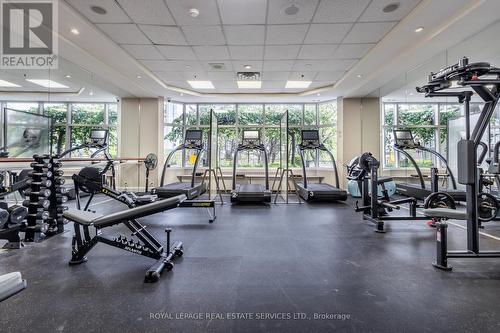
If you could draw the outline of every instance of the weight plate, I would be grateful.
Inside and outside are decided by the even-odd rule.
[[[456,205],[455,201],[449,194],[442,192],[435,192],[428,196],[424,201],[424,206],[426,209],[429,208],[431,209],[436,208],[441,208],[456,209]]]
[[[494,196],[488,193],[482,193],[478,194],[478,217],[481,222],[487,222],[493,220],[496,216],[500,208],[498,202]]]

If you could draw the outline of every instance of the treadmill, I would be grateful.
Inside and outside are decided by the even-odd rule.
[[[195,183],[196,171],[201,154],[204,150],[203,139],[203,131],[196,129],[197,130],[189,129],[191,130],[186,130],[184,143],[175,148],[168,156],[163,167],[160,186],[155,189],[155,193],[161,198],[168,198],[183,194],[186,195],[187,199],[191,200],[206,192],[206,183]],[[168,184],[164,184],[166,171],[170,166],[170,162],[174,154],[178,151],[186,150],[191,149],[196,151],[196,156],[192,172],[191,182],[177,182]]]
[[[432,188],[427,188],[422,173],[414,158],[409,154],[408,150],[413,150],[427,152],[435,156],[445,165],[451,184],[451,188],[439,190],[448,194],[456,201],[466,201],[466,196],[465,191],[457,189],[457,184],[454,176],[445,158],[441,154],[434,150],[423,146],[414,140],[411,130],[407,129],[393,129],[394,139],[394,149],[405,156],[416,171],[419,182],[418,184],[404,183],[397,183],[396,188],[397,192],[402,195],[422,200],[429,196],[433,192]]]
[[[242,137],[242,143],[239,144],[234,154],[233,171],[233,176],[231,196],[231,202],[234,203],[240,202],[249,203],[271,203],[271,192],[269,189],[268,159],[266,150],[260,139],[260,131],[256,130],[243,130]],[[265,178],[265,186],[258,184],[236,184],[236,180],[237,178],[236,173],[238,158],[238,153],[247,150],[256,150],[262,153],[264,158]]]
[[[319,134],[319,130],[302,130],[301,133],[302,140],[298,147],[300,154],[302,165],[302,172],[303,182],[297,183],[297,187],[300,197],[307,201],[324,201],[328,202],[343,201],[347,200],[347,192],[339,188],[339,181],[338,172],[335,160],[332,153],[320,142]],[[308,184],[304,154],[308,150],[318,150],[326,152],[332,160],[336,186],[325,183],[316,183]]]

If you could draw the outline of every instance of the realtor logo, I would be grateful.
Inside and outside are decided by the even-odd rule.
[[[0,68],[5,69],[55,69],[58,65],[58,40],[57,36],[58,22],[58,0],[0,0],[0,5],[1,33]]]

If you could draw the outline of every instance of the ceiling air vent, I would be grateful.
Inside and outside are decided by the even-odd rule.
[[[242,81],[260,81],[260,72],[238,72],[237,75],[237,80]]]
[[[221,70],[225,70],[226,68],[226,67],[224,63],[209,63],[210,68],[215,71]]]

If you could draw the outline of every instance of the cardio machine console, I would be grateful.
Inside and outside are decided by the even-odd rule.
[[[203,131],[201,130],[186,130],[185,138],[185,142],[184,144],[186,148],[193,149],[199,149],[203,146],[202,142],[203,138]]]
[[[300,146],[304,149],[309,149],[307,148],[313,149],[317,148],[321,146],[319,136],[319,131],[317,130],[302,130],[301,133],[302,140]]]
[[[415,148],[419,146],[414,140],[412,133],[410,130],[402,129],[397,129],[393,131],[395,143],[394,145],[399,148],[407,149],[411,149]]]
[[[107,129],[91,129],[90,138],[90,144],[93,146],[102,146],[106,144],[107,143],[108,131]]]

